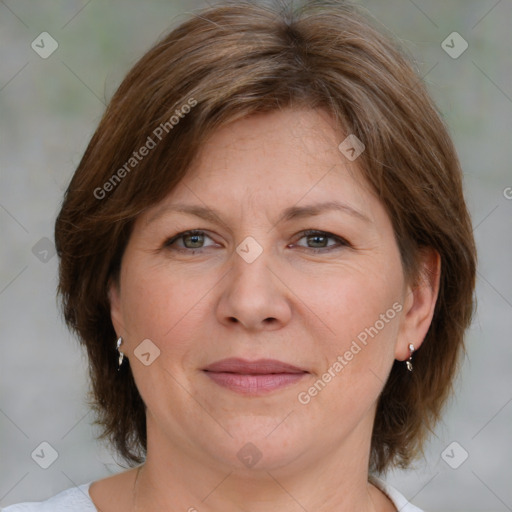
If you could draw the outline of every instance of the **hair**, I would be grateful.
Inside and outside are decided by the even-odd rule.
[[[205,140],[221,126],[251,115],[286,108],[324,109],[333,116],[343,134],[354,134],[366,147],[357,160],[358,171],[377,195],[391,219],[406,278],[415,282],[421,273],[418,256],[426,246],[435,249],[441,257],[440,288],[431,325],[420,348],[414,354],[414,373],[406,372],[403,363],[395,361],[378,402],[371,443],[370,470],[381,473],[393,466],[405,468],[423,452],[423,447],[453,389],[453,382],[464,348],[464,333],[474,313],[476,254],[470,219],[464,199],[460,164],[448,131],[410,60],[397,43],[357,8],[344,2],[314,0],[300,5],[265,6],[247,2],[225,3],[211,7],[184,21],[147,51],[126,76],[112,98],[68,186],[55,227],[55,241],[60,262],[58,290],[66,323],[86,348],[89,360],[90,400],[102,435],[129,464],[143,462],[147,447],[145,407],[137,388],[128,362],[117,369],[116,333],[111,322],[108,283],[118,281],[121,260],[136,218],[145,210],[160,201],[181,181]]]

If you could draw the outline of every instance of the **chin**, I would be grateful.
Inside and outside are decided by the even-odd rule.
[[[215,452],[214,456],[221,459],[235,471],[271,471],[288,465],[299,457],[307,444],[304,438],[305,433],[303,425],[298,432],[283,423],[286,414],[276,419],[275,417],[257,418],[251,417],[239,419],[227,427],[228,432],[234,437],[230,438],[225,436]]]

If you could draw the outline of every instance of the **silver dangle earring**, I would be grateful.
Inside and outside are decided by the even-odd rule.
[[[122,337],[119,337],[117,341],[117,347],[116,345],[119,354],[118,367],[118,372],[120,368],[123,361],[124,355],[124,354],[120,349],[120,347],[123,341]]]
[[[410,355],[408,360],[406,362],[406,366],[408,371],[413,372],[412,357],[415,350],[415,349],[412,343],[410,343],[409,346]]]

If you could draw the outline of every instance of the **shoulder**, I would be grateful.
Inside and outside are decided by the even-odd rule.
[[[16,504],[0,509],[0,512],[96,512],[97,510],[89,496],[89,487],[91,482],[67,489],[44,501],[36,502],[26,502]]]
[[[395,506],[399,512],[423,512],[422,510],[413,505],[397,490],[382,480],[376,477],[370,476],[370,481],[383,492],[385,493]]]

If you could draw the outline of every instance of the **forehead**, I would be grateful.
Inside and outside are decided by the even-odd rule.
[[[213,173],[219,174],[236,166],[240,173],[244,170],[250,171],[258,170],[258,177],[266,176],[272,181],[301,174],[316,177],[327,166],[344,163],[338,147],[343,135],[329,114],[322,110],[303,110],[285,109],[267,113],[257,114],[235,121],[218,129],[206,140],[188,173],[190,180],[200,174],[202,178]],[[242,174],[244,179],[249,179],[255,172]]]
[[[383,233],[392,233],[391,220],[385,208],[366,180],[356,161],[350,161],[337,148],[346,137],[327,112],[315,110],[297,110],[287,109],[243,118],[217,129],[203,144],[196,158],[181,181],[159,202],[150,206],[136,218],[135,229],[160,221],[169,227],[179,218],[211,221],[227,230],[260,228],[270,230],[282,222],[304,222],[310,217],[325,215],[344,224],[348,222],[356,229],[369,229]]]
[[[246,208],[262,205],[277,206],[324,201],[351,201],[363,208],[367,202],[370,191],[356,162],[350,161],[337,149],[344,135],[327,112],[316,110],[287,110],[254,115],[231,123],[217,130],[207,139],[183,179],[168,196],[164,202],[180,202],[184,200],[209,204],[213,201],[219,208],[228,209],[242,205]]]

